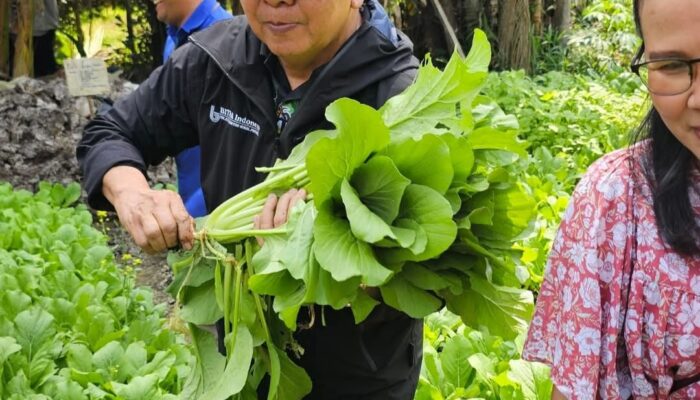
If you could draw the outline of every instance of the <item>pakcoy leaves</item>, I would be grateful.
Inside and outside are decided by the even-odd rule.
[[[180,287],[177,298],[184,303],[181,316],[191,323],[208,321],[223,314],[228,366],[238,346],[236,337],[242,332],[251,333],[253,353],[247,385],[236,385],[229,395],[255,390],[264,374],[270,375],[269,398],[298,399],[309,390],[304,371],[293,365],[296,348],[292,335],[304,307],[329,306],[335,309],[350,306],[357,323],[368,317],[378,302],[365,287],[377,287],[384,303],[413,317],[422,318],[446,306],[475,328],[486,327],[509,338],[520,332],[532,309],[532,296],[529,292],[499,284],[514,281],[518,254],[512,243],[529,228],[534,203],[528,200],[526,188],[516,185],[512,172],[519,157],[526,155],[523,143],[517,140],[514,128],[518,124],[478,92],[486,77],[490,48],[483,32],[476,32],[471,53],[465,60],[454,54],[443,71],[433,66],[429,59],[420,67],[415,83],[377,110],[350,99],[339,99],[327,107],[326,116],[335,129],[310,133],[288,158],[260,171],[270,173],[265,181],[222,203],[201,225],[197,249],[177,261],[175,281]],[[260,212],[269,193],[280,194],[290,189],[307,189],[310,202],[294,207],[286,224],[270,230],[256,230],[252,218]],[[209,287],[217,301],[207,303],[194,300]],[[202,388],[204,380],[202,368],[193,383]],[[214,269],[213,276],[193,272],[199,268]],[[218,363],[212,377],[224,374],[224,364]],[[460,383],[466,379],[462,370],[454,373]],[[256,309],[252,319],[243,309]],[[460,393],[471,393],[471,388],[459,388]],[[260,248],[255,237],[266,242]]]

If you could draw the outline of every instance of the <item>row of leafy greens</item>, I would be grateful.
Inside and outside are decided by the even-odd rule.
[[[163,319],[164,305],[154,307],[150,290],[134,288],[134,279],[118,265],[103,233],[92,227],[92,216],[84,206],[69,207],[80,198],[80,186],[74,183],[66,187],[42,183],[37,193],[14,189],[8,184],[0,184],[0,332],[0,398],[9,400],[154,399],[176,399],[194,359],[182,336],[166,329]]]
[[[542,364],[520,360],[525,335],[521,334],[513,340],[505,340],[498,336],[490,334],[486,329],[477,330],[462,324],[459,317],[446,310],[427,316],[424,327],[425,333],[423,366],[415,400],[434,400],[475,398],[501,400],[538,400],[551,398],[552,384],[549,378],[549,368]]]
[[[192,251],[171,256],[175,279],[170,289],[182,307],[180,316],[190,324],[199,360],[185,391],[185,397],[206,399],[253,398],[264,375],[270,375],[268,399],[300,399],[312,389],[309,378],[290,356],[296,349],[292,334],[297,328],[297,316],[302,307],[314,304],[338,309],[350,306],[358,324],[366,318],[378,303],[364,288],[377,287],[385,304],[419,319],[446,307],[474,327],[483,326],[508,340],[524,333],[534,305],[531,292],[519,288],[519,254],[512,244],[529,228],[536,207],[527,190],[511,172],[511,166],[527,153],[516,136],[517,122],[479,92],[488,75],[490,48],[484,33],[477,30],[470,54],[464,59],[455,54],[441,72],[428,60],[422,65],[412,86],[377,110],[349,99],[339,99],[327,108],[326,117],[336,129],[310,133],[286,160],[278,160],[265,181],[226,201],[201,222],[197,245]],[[252,222],[270,192],[281,193],[293,188],[306,188],[310,201],[295,208],[286,225],[266,232],[254,229]],[[219,355],[213,335],[198,326],[215,323],[223,318],[226,356]],[[255,236],[265,237],[264,247],[257,246]]]

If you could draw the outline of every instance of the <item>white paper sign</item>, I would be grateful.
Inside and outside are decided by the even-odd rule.
[[[85,58],[83,59],[68,59],[64,61],[64,66],[68,88],[71,96],[83,96],[107,94],[110,92],[110,87],[107,69],[103,59],[95,58]]]

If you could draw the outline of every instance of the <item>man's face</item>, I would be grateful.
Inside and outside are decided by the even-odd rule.
[[[242,0],[241,3],[252,30],[268,47],[272,52],[284,61],[299,63],[310,63],[319,58],[331,58],[357,26],[353,25],[360,22],[358,10],[362,4],[363,0]]]
[[[157,19],[166,24],[179,27],[183,24],[193,9],[197,7],[202,0],[153,0],[156,9]]]

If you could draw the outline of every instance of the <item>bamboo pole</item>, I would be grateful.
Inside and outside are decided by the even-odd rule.
[[[33,76],[33,26],[34,4],[34,0],[19,1],[18,7],[17,28],[17,38],[15,42],[15,47],[13,73],[13,77],[26,76]]]

